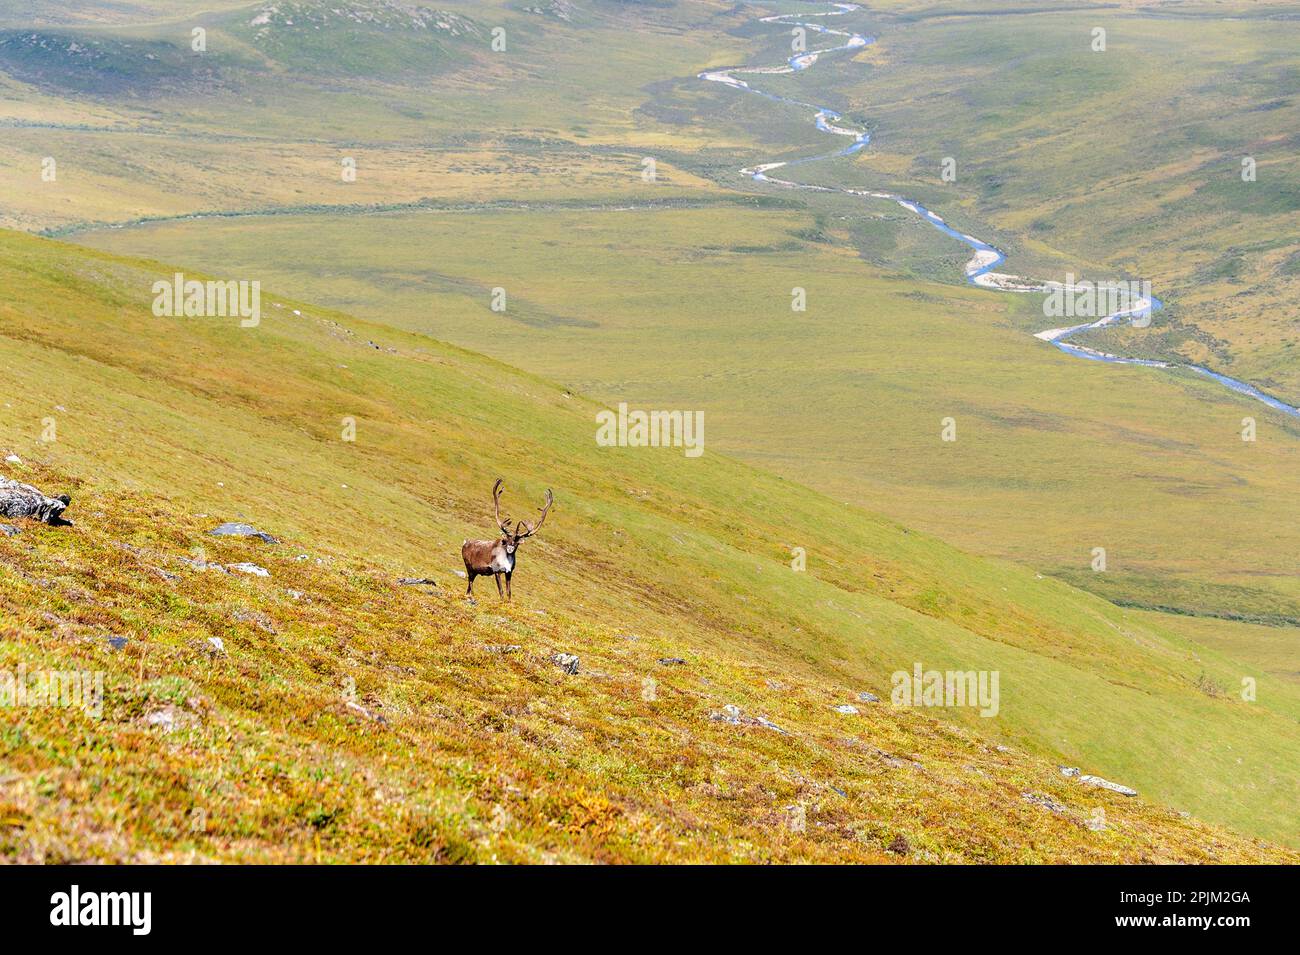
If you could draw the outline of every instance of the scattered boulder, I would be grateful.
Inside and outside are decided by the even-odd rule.
[[[72,501],[66,493],[56,498],[49,497],[35,487],[0,476],[0,517],[15,518],[29,518],[55,526],[71,526],[73,522],[61,516]]]
[[[415,578],[403,577],[397,579],[397,583],[402,586],[411,586],[428,585],[438,587],[436,581],[430,578]]]
[[[1079,777],[1079,782],[1084,784],[1106,789],[1128,797],[1133,797],[1138,795],[1137,791],[1129,787],[1095,776],[1086,774]]]
[[[14,536],[20,533],[20,529],[13,525],[0,523],[0,534],[7,536]]]
[[[1106,789],[1128,797],[1138,796],[1137,791],[1131,788],[1094,775],[1082,774],[1078,767],[1060,767],[1062,775],[1072,778],[1083,784]]]
[[[345,702],[346,709],[370,721],[386,726],[388,722],[383,715],[369,710],[357,702],[349,700]]]
[[[278,539],[267,533],[258,530],[249,524],[240,522],[226,522],[207,532],[212,536],[254,537],[270,544],[276,544],[281,543]]]
[[[1057,814],[1067,814],[1067,807],[1062,804],[1049,795],[1031,792],[1022,792],[1021,797],[1025,801]]]
[[[709,720],[738,726],[751,725],[764,727],[784,735],[788,735],[785,730],[764,717],[751,717],[743,714],[740,708],[732,704],[727,704],[719,711],[711,712]]]
[[[120,636],[108,636],[106,639],[111,649],[115,650],[122,650],[128,645],[128,639]]]
[[[742,714],[741,708],[733,704],[727,704],[722,707],[721,713],[715,713],[710,716],[712,718],[735,725],[740,725]]]
[[[850,704],[842,704],[835,707],[834,708],[836,712],[847,715],[858,715],[860,711],[854,706]]]
[[[22,465],[23,463],[20,457],[15,454],[9,454],[4,459],[6,463],[18,465]]]
[[[879,697],[872,693],[866,691],[858,692],[857,696],[860,702],[875,703],[879,702]]]
[[[760,716],[753,718],[753,724],[770,729],[783,735],[788,735],[785,730],[764,717]]]
[[[666,666],[685,665],[687,660],[679,657],[666,657],[657,659],[658,664]]]
[[[264,577],[270,577],[269,571],[255,564],[244,562],[227,565],[228,569],[255,576]]]
[[[221,637],[210,637],[207,642],[211,650],[213,656],[224,656],[226,653],[224,642]]]
[[[563,653],[555,653],[551,658],[553,663],[567,673],[571,675],[578,675],[580,662],[579,657],[573,654]]]

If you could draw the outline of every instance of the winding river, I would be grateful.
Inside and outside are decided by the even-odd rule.
[[[809,69],[824,55],[860,49],[874,43],[876,38],[837,29],[797,17],[829,18],[854,12],[862,8],[853,3],[829,3],[825,12],[761,16],[760,23],[803,28],[809,33],[844,39],[839,45],[798,53],[781,65],[767,67],[749,66],[707,71],[698,78],[813,112],[815,127],[822,132],[852,140],[846,146],[830,152],[791,161],[766,163],[740,170],[741,174],[760,182],[798,190],[833,193],[891,201],[972,249],[973,255],[965,267],[965,279],[973,285],[1001,291],[1051,293],[1058,290],[1070,294],[1089,290],[1087,286],[1037,281],[995,271],[1006,259],[1005,254],[994,246],[948,225],[940,216],[911,199],[892,193],[808,184],[772,175],[772,171],[851,156],[870,144],[870,132],[844,126],[842,115],[834,110],[767,92],[754,86],[738,76],[790,74]],[[1069,341],[1085,331],[1130,321],[1139,326],[1149,323],[1152,313],[1163,307],[1161,301],[1150,294],[1127,297],[1119,309],[1094,321],[1039,332],[1035,335],[1065,353],[1087,360],[1161,368],[1184,369],[1208,377],[1236,392],[1259,401],[1287,415],[1300,418],[1300,410],[1253,386],[1197,365],[1120,356]]]

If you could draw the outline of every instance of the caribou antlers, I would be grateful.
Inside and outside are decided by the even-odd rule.
[[[541,528],[554,501],[552,491],[548,489],[546,495],[546,502],[544,506],[540,508],[541,516],[534,524],[528,522],[522,521],[517,522],[516,531],[518,531],[518,527],[522,526],[526,528],[526,533],[520,535],[520,539],[532,536]]]
[[[494,513],[498,526],[504,534],[510,535],[510,521],[509,516],[503,521],[500,514],[500,497],[504,486],[504,482],[502,478],[498,478],[494,484],[492,493],[494,506]]]
[[[534,523],[521,520],[515,522],[512,530],[510,517],[502,518],[500,511],[500,499],[504,485],[503,479],[498,478],[493,486],[492,493],[495,519],[503,537],[493,541],[477,540],[463,541],[462,552],[468,582],[466,595],[472,597],[472,585],[476,576],[492,575],[497,583],[499,594],[510,600],[511,579],[516,561],[516,550],[522,540],[532,536],[541,528],[554,502],[552,491],[547,489],[545,505],[540,510],[542,516]],[[505,588],[502,594],[502,574],[505,578]]]

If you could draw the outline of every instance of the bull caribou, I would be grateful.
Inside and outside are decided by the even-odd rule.
[[[498,477],[493,487],[494,514],[502,536],[494,540],[465,540],[461,548],[468,580],[467,595],[472,598],[472,588],[475,577],[492,575],[495,579],[499,594],[507,600],[511,600],[511,578],[516,565],[516,551],[521,541],[535,534],[541,527],[553,503],[552,491],[547,489],[545,505],[541,509],[541,517],[534,523],[518,520],[512,529],[509,517],[502,519],[500,512],[500,499],[504,482]],[[505,579],[504,594],[502,590],[502,575]]]

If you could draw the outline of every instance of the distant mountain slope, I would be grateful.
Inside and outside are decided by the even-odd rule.
[[[1159,803],[1271,838],[1293,839],[1300,743],[1296,690],[1260,673],[1258,703],[1239,699],[1242,667],[1181,639],[1153,620],[1008,564],[983,560],[712,453],[596,446],[594,405],[547,382],[453,347],[269,295],[255,329],[231,319],[155,318],[151,286],[175,270],[13,233],[0,233],[0,362],[7,379],[0,451],[23,459],[0,472],[73,497],[74,529],[30,527],[0,541],[2,667],[106,670],[105,720],[31,709],[6,722],[0,844],[6,855],[54,859],[211,857],[231,859],[543,859],[1278,860],[1291,857],[1184,819]],[[541,534],[522,548],[510,606],[480,581],[476,606],[459,595],[459,542],[490,530],[489,486],[503,474],[511,513],[525,516],[551,486],[559,503]],[[952,707],[924,712],[890,706],[891,673],[915,667],[999,672],[998,716]],[[248,520],[286,543],[220,539],[203,533],[223,520]],[[1139,789],[1131,801],[1059,774],[1058,761]],[[202,568],[248,562],[270,576]],[[400,586],[397,577],[436,578],[440,589]],[[556,667],[553,653],[577,654],[577,675]],[[806,549],[807,571],[791,569],[792,548]]]

